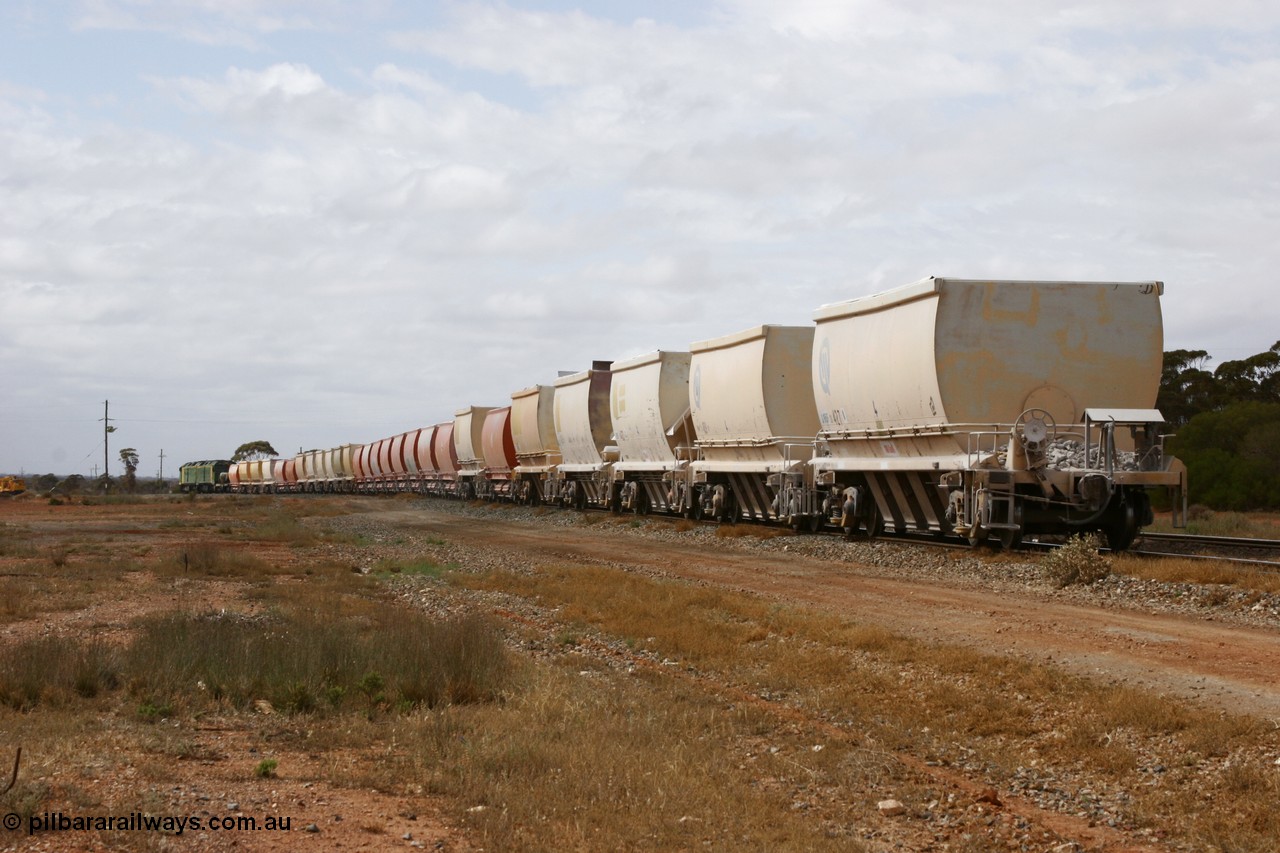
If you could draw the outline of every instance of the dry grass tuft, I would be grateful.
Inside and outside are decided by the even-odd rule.
[[[32,533],[28,528],[18,525],[5,523],[0,525],[0,557],[16,557],[21,558],[33,556],[36,549],[32,543]]]
[[[595,670],[578,672],[569,660],[565,669],[539,665],[525,690],[502,706],[434,711],[411,736],[404,736],[411,763],[400,771],[468,807],[463,818],[485,848],[517,851],[635,849],[681,850],[711,848],[790,850],[861,850],[848,804],[836,807],[843,821],[825,821],[808,809],[795,809],[793,793],[815,783],[835,784],[841,752],[811,753],[807,744],[791,743],[776,721],[749,707],[727,707],[722,699],[675,681],[647,676],[631,677]],[[736,745],[764,734],[774,739],[778,754],[745,754]]]
[[[120,685],[120,668],[115,650],[94,639],[85,640],[54,636],[41,636],[18,644],[6,650],[6,654],[0,658],[0,704],[19,711],[26,711],[39,706],[60,706],[82,699],[91,699]]]
[[[1049,577],[1060,588],[1076,584],[1090,585],[1109,576],[1111,571],[1110,558],[1100,553],[1101,542],[1095,534],[1072,536],[1061,546],[1044,557],[1042,563]]]
[[[432,707],[442,702],[489,702],[501,692],[510,668],[498,633],[491,623],[474,615],[440,623],[419,612],[383,606],[358,617],[308,609],[267,618],[249,618],[232,614],[171,615],[146,622],[125,658],[125,670],[133,693],[149,703],[201,707],[194,685],[212,701],[241,709],[262,698],[281,710],[306,713],[352,706],[380,710]]]
[[[785,536],[795,535],[793,531],[788,528],[746,523],[722,524],[716,528],[716,538],[738,538],[749,537],[764,540]]]
[[[1188,506],[1186,530],[1173,530],[1167,513],[1157,517],[1155,524],[1147,528],[1154,532],[1184,532],[1189,534],[1274,539],[1280,536],[1280,530],[1275,513],[1248,513],[1229,511],[1215,511],[1201,505]]]
[[[261,521],[256,524],[247,534],[247,538],[261,541],[280,542],[299,547],[315,544],[319,538],[318,533],[302,524],[298,515],[284,508],[277,508],[272,511]]]
[[[270,574],[275,570],[264,560],[243,548],[211,540],[197,540],[186,543],[180,547],[171,560],[158,567],[167,573],[215,577],[256,577]]]
[[[1280,574],[1259,571],[1248,566],[1217,561],[1175,557],[1165,558],[1146,558],[1128,554],[1120,554],[1113,557],[1113,568],[1118,573],[1145,579],[1173,583],[1216,584],[1267,593],[1280,593]]]
[[[263,699],[279,710],[298,713],[358,709],[368,712],[434,707],[444,702],[482,702],[495,700],[507,686],[511,668],[497,628],[485,618],[469,616],[441,622],[403,608],[383,607],[355,617],[311,610],[259,619],[234,613],[168,614],[145,621],[129,646],[118,650],[91,639],[45,636],[17,644],[0,661],[0,704],[23,711],[39,707],[58,707],[128,687],[144,720],[217,707],[244,709]]]

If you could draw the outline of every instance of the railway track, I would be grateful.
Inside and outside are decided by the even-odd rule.
[[[1261,571],[1280,572],[1280,539],[1268,539],[1151,532],[1141,532],[1127,553],[1153,557],[1177,557],[1189,559],[1228,561],[1252,566]],[[954,537],[946,537],[930,532],[901,532],[881,531],[871,538],[940,549],[957,550],[972,550],[974,546]],[[1054,550],[1060,543],[1030,537],[1018,544],[1017,550],[1028,552],[1045,552]],[[844,539],[845,534],[836,527],[826,525],[809,535]],[[666,518],[675,521],[682,517],[658,512],[633,513],[629,511],[622,514],[638,517]],[[777,524],[744,519],[728,523],[777,529]],[[611,510],[595,505],[578,511],[608,514]],[[695,523],[711,526],[723,523],[704,517]],[[856,538],[863,541],[868,537],[863,531]],[[983,547],[998,547],[993,539]],[[442,499],[436,496],[420,494],[423,498]]]
[[[1154,557],[1175,557],[1247,564],[1261,571],[1280,572],[1280,540],[1186,534],[1143,532],[1128,553]],[[941,537],[932,533],[900,532],[881,532],[873,538],[940,549],[972,550],[974,546],[953,537]],[[1055,541],[1042,541],[1037,538],[1029,538],[1019,543],[1016,550],[1028,552],[1045,552],[1054,550],[1060,545]],[[844,534],[838,529],[828,526],[814,533],[817,535],[843,538]],[[984,546],[998,547],[991,541]],[[714,524],[718,522],[704,520],[703,523]],[[749,524],[758,523],[744,521],[738,523]]]
[[[1262,570],[1280,572],[1280,540],[1186,534],[1143,532],[1131,552],[1151,556],[1180,557],[1190,559],[1223,560],[1252,565]]]

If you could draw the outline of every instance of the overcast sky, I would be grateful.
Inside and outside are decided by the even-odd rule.
[[[229,456],[240,442],[265,438],[282,452],[370,440],[445,419],[467,404],[508,405],[510,393],[568,371],[770,323],[809,324],[815,308],[927,277],[1164,280],[1165,348],[1205,349],[1219,362],[1263,352],[1280,338],[1280,248],[1280,4],[1240,0],[1127,0],[1121,3],[754,0],[566,3],[289,0],[7,0],[0,16],[0,471],[88,473],[102,464],[102,401],[111,400],[111,473],[119,447],[137,448],[144,476],[191,459]]]

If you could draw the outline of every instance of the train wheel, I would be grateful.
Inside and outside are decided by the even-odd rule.
[[[1011,522],[1017,525],[1017,529],[1009,530],[1002,530],[999,535],[1000,544],[1004,550],[1012,550],[1018,547],[1022,542],[1024,515],[1021,501],[1015,498],[1014,501]]]
[[[1022,532],[1019,528],[1018,530],[1001,530],[999,537],[999,542],[1003,550],[1014,550],[1021,544],[1022,538]]]
[[[712,492],[711,510],[712,518],[719,523],[724,523],[726,516],[727,493],[723,486],[716,485]]]
[[[1115,552],[1127,550],[1132,544],[1138,533],[1138,514],[1132,502],[1127,501],[1119,505],[1119,512],[1113,513],[1113,517],[1103,531],[1108,548]]]
[[[866,534],[868,540],[873,540],[879,537],[883,536],[885,527],[884,520],[879,511],[878,507],[872,503],[867,513],[864,523]]]

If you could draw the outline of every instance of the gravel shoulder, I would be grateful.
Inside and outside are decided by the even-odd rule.
[[[1034,559],[932,549],[889,541],[847,543],[830,537],[719,538],[711,526],[680,532],[669,522],[652,519],[638,523],[585,522],[578,514],[422,501],[409,508],[402,505],[326,523],[375,524],[411,530],[445,544],[424,546],[440,559],[465,565],[524,564],[562,560],[607,565],[747,591],[789,603],[820,608],[924,640],[969,645],[994,653],[1053,663],[1081,674],[1141,686],[1234,712],[1245,712],[1280,721],[1280,599],[1272,594],[1246,605],[1244,596],[1117,576],[1089,588],[1054,589]]]

